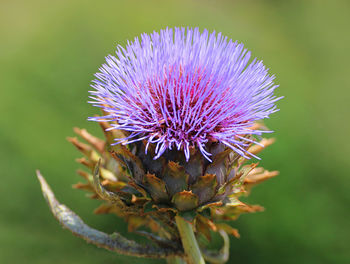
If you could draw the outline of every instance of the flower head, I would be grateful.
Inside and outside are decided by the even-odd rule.
[[[277,111],[274,103],[279,99],[273,94],[275,87],[273,75],[269,75],[267,68],[257,59],[250,61],[251,54],[243,45],[228,39],[220,33],[209,33],[206,29],[201,33],[197,28],[193,29],[176,28],[163,30],[149,34],[143,34],[132,42],[128,42],[126,49],[118,45],[115,56],[109,55],[97,74],[92,86],[95,90],[91,92],[94,105],[102,108],[107,114],[101,117],[93,117],[89,120],[102,121],[114,121],[111,128],[130,132],[125,138],[117,138],[115,144],[126,144],[143,140],[147,141],[146,152],[149,144],[155,144],[155,159],[159,157],[168,149],[176,148],[183,151],[187,161],[190,157],[190,147],[197,147],[206,159],[210,160],[211,153],[207,152],[206,147],[207,142],[219,142],[226,145],[242,156],[247,157],[247,146],[253,139],[247,135],[260,135],[263,131],[251,128],[256,121],[266,118],[272,113]]]

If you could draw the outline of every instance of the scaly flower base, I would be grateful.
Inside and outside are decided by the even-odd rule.
[[[277,175],[277,172],[269,172],[260,168],[255,164],[241,166],[245,160],[241,157],[235,160],[234,173],[230,182],[220,187],[216,182],[213,186],[213,178],[207,176],[210,180],[206,179],[187,185],[191,175],[184,174],[184,170],[177,164],[175,168],[171,167],[175,173],[170,173],[161,179],[154,176],[147,178],[147,174],[143,174],[148,181],[146,186],[130,177],[125,167],[141,173],[141,169],[135,169],[143,162],[137,157],[132,155],[125,149],[119,149],[120,153],[115,154],[118,149],[108,149],[108,139],[114,131],[107,131],[102,123],[106,136],[106,141],[94,137],[85,130],[76,128],[75,132],[85,140],[89,145],[80,142],[75,138],[68,138],[86,157],[76,160],[91,169],[92,174],[79,170],[78,173],[85,178],[86,183],[78,183],[73,187],[92,192],[92,198],[107,201],[94,211],[98,214],[105,213],[113,213],[125,219],[129,225],[129,231],[133,231],[151,240],[154,244],[141,245],[124,237],[117,233],[107,234],[89,227],[73,212],[67,207],[58,202],[49,186],[37,170],[37,175],[41,185],[43,194],[53,214],[63,227],[69,230],[75,235],[97,246],[122,254],[140,257],[159,258],[165,258],[168,263],[204,263],[204,259],[211,263],[225,263],[229,257],[229,241],[227,233],[239,237],[237,230],[226,224],[221,220],[235,220],[241,213],[260,211],[263,207],[246,205],[238,200],[238,196],[247,193],[253,185]],[[224,246],[217,251],[211,251],[206,248],[214,231],[222,236]],[[212,200],[198,205],[198,195],[204,192],[215,197],[215,193],[225,202]],[[258,153],[274,141],[265,139],[260,142],[264,147],[257,145],[249,147],[249,151],[254,154]],[[217,155],[224,167],[232,167],[224,157],[230,158],[231,151],[224,150]],[[164,193],[174,193],[166,203],[155,199]],[[185,191],[174,192],[180,182]],[[143,226],[151,230],[152,232],[137,230]],[[220,171],[223,167],[218,166]],[[216,160],[214,156],[214,166]]]
[[[54,216],[64,228],[69,230],[75,235],[99,247],[121,254],[139,257],[158,258],[166,258],[168,264],[179,264],[186,263],[197,264],[205,263],[204,258],[212,263],[224,263],[228,260],[229,254],[229,239],[225,231],[219,230],[224,240],[224,247],[217,253],[203,251],[202,253],[199,248],[193,232],[191,224],[187,223],[181,216],[176,216],[176,221],[178,225],[184,248],[164,247],[166,241],[158,241],[159,245],[152,246],[139,244],[134,241],[129,240],[118,233],[114,233],[110,235],[92,228],[85,224],[78,215],[77,215],[66,206],[58,202],[54,194],[44,178],[38,170],[37,175],[41,185],[42,192]]]

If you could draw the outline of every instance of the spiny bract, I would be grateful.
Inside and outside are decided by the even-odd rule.
[[[175,214],[179,214],[195,224],[198,235],[203,234],[210,240],[210,230],[215,231],[222,229],[231,234],[238,236],[237,231],[224,223],[217,224],[216,220],[235,220],[241,213],[254,212],[262,210],[260,206],[252,206],[239,201],[238,197],[247,193],[252,186],[277,175],[277,171],[268,172],[255,164],[244,165],[245,159],[221,143],[215,143],[207,147],[213,152],[213,162],[207,161],[194,147],[190,148],[191,158],[187,163],[180,151],[174,150],[169,151],[157,160],[152,160],[153,148],[147,154],[143,153],[147,142],[143,141],[134,143],[129,145],[130,149],[123,145],[109,146],[116,136],[121,136],[122,131],[108,130],[111,126],[106,122],[100,122],[107,140],[102,140],[91,135],[84,129],[75,128],[75,132],[89,144],[82,143],[76,138],[68,138],[85,156],[77,161],[89,168],[91,172],[79,170],[78,173],[85,178],[86,183],[78,183],[74,187],[92,192],[91,198],[102,199],[107,201],[94,211],[98,214],[105,213],[114,213],[127,220],[130,232],[142,226],[146,226],[155,232],[166,233],[169,240],[179,240],[178,234],[174,221]],[[256,155],[265,147],[273,143],[274,139],[263,139],[259,145],[253,145],[249,147],[249,152]]]

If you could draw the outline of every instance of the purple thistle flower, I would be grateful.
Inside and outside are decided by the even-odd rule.
[[[198,147],[205,158],[210,160],[211,153],[206,151],[206,142],[220,142],[226,145],[242,156],[247,157],[247,145],[254,141],[246,135],[261,135],[264,131],[251,128],[256,121],[266,118],[278,110],[274,103],[280,99],[272,94],[277,86],[273,81],[275,77],[268,74],[268,69],[256,59],[249,63],[251,55],[243,45],[228,39],[220,33],[210,33],[205,29],[202,34],[197,28],[193,29],[175,28],[141,35],[141,39],[135,38],[134,42],[128,42],[126,49],[118,45],[115,56],[106,56],[106,63],[100,68],[92,85],[95,90],[91,92],[94,105],[102,108],[108,114],[101,117],[92,117],[88,120],[101,121],[117,121],[112,124],[112,129],[119,129],[131,132],[127,137],[116,139],[116,144],[126,144],[143,140],[147,140],[146,153],[149,144],[155,144],[155,160],[168,149],[176,148],[184,151],[187,162],[190,157],[190,146]]]

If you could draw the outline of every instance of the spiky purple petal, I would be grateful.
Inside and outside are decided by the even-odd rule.
[[[141,35],[141,39],[135,38],[134,42],[128,42],[126,49],[118,45],[115,56],[109,55],[97,74],[92,86],[95,90],[90,92],[94,105],[100,107],[109,114],[101,117],[91,117],[90,120],[99,121],[117,121],[112,128],[130,131],[129,137],[116,139],[116,144],[128,144],[136,141],[147,140],[146,152],[149,144],[155,144],[155,159],[159,157],[168,149],[175,148],[183,150],[187,161],[190,157],[190,146],[198,147],[204,157],[210,160],[210,153],[205,150],[206,143],[210,141],[218,141],[226,145],[239,154],[246,157],[246,145],[252,142],[243,135],[261,135],[263,131],[251,129],[254,122],[266,118],[277,110],[275,103],[279,99],[273,93],[276,86],[273,81],[275,77],[268,74],[268,69],[256,59],[249,63],[250,53],[243,45],[228,39],[220,33],[210,33],[205,29],[201,34],[198,29],[175,28]]]

